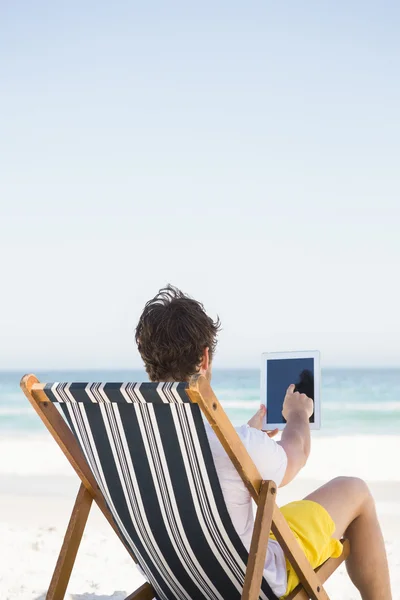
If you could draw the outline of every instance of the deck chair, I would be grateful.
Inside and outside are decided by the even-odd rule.
[[[23,391],[79,476],[81,483],[64,540],[46,598],[50,600],[63,600],[92,503],[94,500],[148,581],[125,600],[278,600],[262,575],[271,529],[298,574],[301,583],[288,600],[330,600],[322,584],[348,555],[349,547],[346,540],[341,557],[327,560],[316,572],[312,569],[275,502],[277,488],[273,481],[262,481],[260,475],[206,379],[196,375],[188,383],[40,383],[34,375],[27,375],[20,381]],[[250,552],[246,550],[233,526],[224,501],[205,430],[202,414],[207,418],[257,505],[256,517]]]

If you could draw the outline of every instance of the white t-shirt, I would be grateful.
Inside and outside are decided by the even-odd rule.
[[[246,548],[249,552],[254,523],[253,503],[249,492],[228,456],[208,422],[205,419],[205,426],[216,468],[227,508],[235,528]],[[265,433],[246,424],[235,428],[244,445],[255,464],[263,480],[273,480],[278,487],[281,483],[287,469],[287,457],[284,449]],[[279,597],[285,594],[287,586],[287,576],[285,559],[283,550],[275,540],[269,540],[264,569],[264,575],[274,593]]]

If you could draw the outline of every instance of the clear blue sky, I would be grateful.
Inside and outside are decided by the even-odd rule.
[[[399,341],[400,177],[400,4],[394,1],[282,2],[141,2],[129,1],[6,2],[0,6],[0,265],[0,368],[123,367],[139,365],[132,334],[143,303],[169,281],[203,301],[211,314],[219,313],[224,325],[217,359],[220,366],[258,366],[261,351],[320,347],[325,365],[400,365]]]

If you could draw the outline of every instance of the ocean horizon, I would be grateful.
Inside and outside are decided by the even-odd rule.
[[[313,436],[352,435],[375,435],[400,434],[400,368],[349,368],[323,368],[321,380],[321,401],[322,423],[321,430],[313,432]],[[258,408],[260,403],[260,371],[256,369],[226,369],[213,370],[212,386],[219,400],[234,424],[239,425],[246,422]],[[0,435],[34,435],[46,431],[43,425],[19,387],[19,383],[24,372],[20,370],[0,371]],[[147,375],[143,369],[119,370],[94,369],[46,370],[42,369],[34,372],[42,382],[67,381],[112,381],[116,382],[137,381],[147,381]]]

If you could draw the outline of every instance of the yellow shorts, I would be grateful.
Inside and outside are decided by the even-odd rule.
[[[331,537],[335,529],[335,525],[331,517],[324,507],[315,502],[307,500],[303,500],[290,503],[284,506],[280,509],[306,556],[314,569],[319,566],[331,557],[339,557],[342,552],[342,543],[338,540]],[[286,594],[281,598],[285,598],[299,583],[299,578],[286,558],[288,581]],[[271,533],[271,538],[276,539]]]

